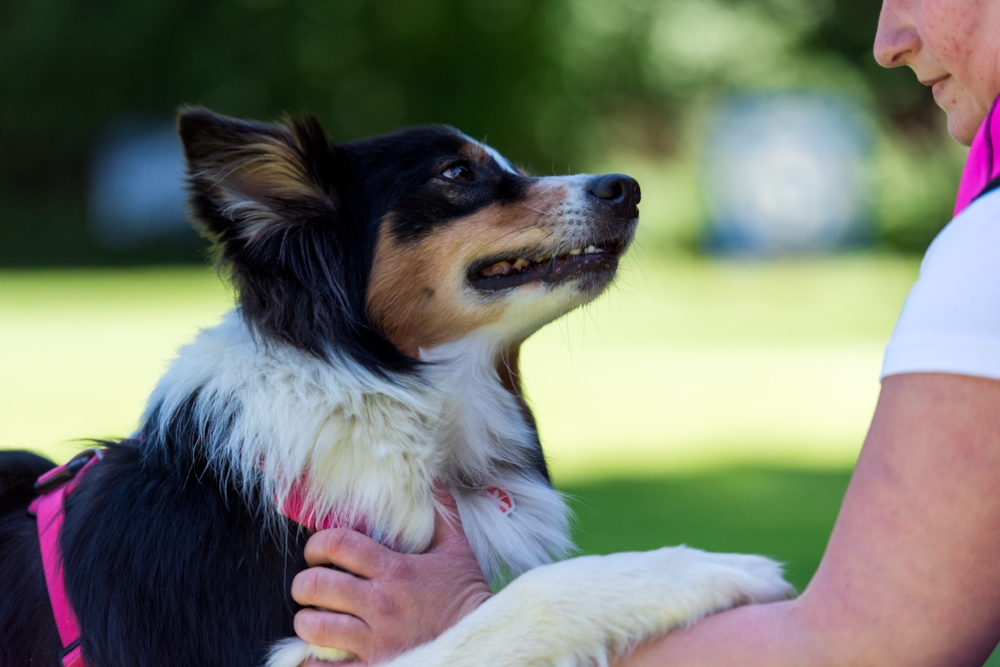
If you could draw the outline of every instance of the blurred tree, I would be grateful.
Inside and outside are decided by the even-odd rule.
[[[870,54],[879,5],[868,0],[500,0],[94,0],[4,0],[0,8],[0,202],[8,214],[0,218],[0,263],[104,261],[109,257],[91,245],[84,230],[84,192],[88,160],[98,138],[121,118],[169,119],[181,104],[201,104],[230,115],[267,119],[305,108],[318,115],[333,138],[350,139],[416,123],[445,122],[493,143],[512,158],[541,173],[584,168],[613,144],[665,155],[675,148],[671,126],[691,101],[732,89],[845,86],[875,103],[893,123],[923,128],[932,115],[930,97],[905,72],[886,72],[876,67]]]

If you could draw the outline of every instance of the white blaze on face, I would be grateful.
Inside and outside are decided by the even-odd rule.
[[[483,149],[501,168],[510,173],[518,175],[521,175],[511,162],[504,157],[499,151],[488,145],[470,138],[466,135],[463,135],[469,142]]]

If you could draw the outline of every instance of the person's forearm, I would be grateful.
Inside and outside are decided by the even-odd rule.
[[[619,667],[716,667],[729,665],[783,667],[804,665],[842,667],[970,667],[982,664],[1000,639],[1000,568],[995,564],[1000,545],[1000,496],[995,489],[1000,470],[1000,381],[941,374],[913,374],[886,378],[870,431],[821,565],[804,594],[793,602],[737,609],[708,618],[688,630],[670,635],[641,647]]]
[[[668,665],[690,667],[715,667],[735,665],[742,667],[825,667],[822,650],[818,650],[809,628],[805,627],[797,613],[795,601],[742,607],[708,617],[691,627],[644,644],[615,663],[615,667],[664,667]]]

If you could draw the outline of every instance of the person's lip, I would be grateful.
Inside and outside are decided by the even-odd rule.
[[[950,75],[942,75],[944,76],[937,77],[933,79],[921,80],[922,84],[931,88],[935,98],[940,92],[941,84],[943,84],[946,80],[950,78]]]
[[[951,75],[947,74],[931,79],[920,79],[920,83],[928,87],[932,87],[938,83],[946,79]]]

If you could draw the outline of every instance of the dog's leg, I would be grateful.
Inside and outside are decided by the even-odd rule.
[[[782,578],[780,565],[764,557],[707,553],[682,546],[649,552],[580,557],[528,571],[436,640],[390,661],[386,667],[577,667],[607,664],[607,660],[643,640],[689,624],[708,614],[746,603],[774,601],[787,598],[794,590]]]

